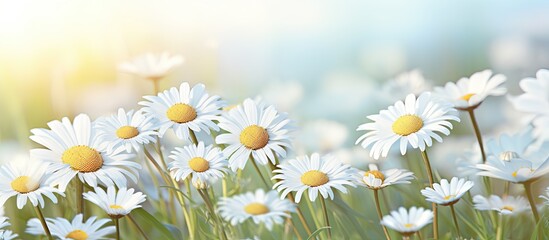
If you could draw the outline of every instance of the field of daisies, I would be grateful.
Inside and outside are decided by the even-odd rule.
[[[349,127],[360,132],[355,144],[368,152],[361,158],[377,160],[361,166],[345,163],[334,154],[294,151],[294,140],[302,131],[290,116],[260,97],[251,96],[240,102],[228,102],[221,96],[210,93],[206,84],[183,82],[164,88],[161,81],[183,62],[181,56],[165,53],[143,55],[120,65],[118,70],[150,83],[151,95],[143,96],[138,109],[112,109],[115,114],[92,119],[86,112],[43,123],[43,128],[29,129],[29,138],[36,144],[25,159],[9,160],[0,167],[0,203],[4,208],[0,222],[0,239],[142,239],[159,240],[182,239],[429,239],[549,239],[549,135],[549,71],[543,69],[520,81],[521,94],[507,94],[506,76],[487,70],[477,72],[441,86],[429,87],[417,71],[406,73],[386,83],[384,88],[409,92],[372,115],[364,113],[363,124]],[[521,125],[518,131],[487,137],[479,125],[478,112],[491,111],[496,117],[503,115],[483,104],[488,98],[499,98],[523,114],[509,125]],[[432,146],[445,144],[459,154],[457,167],[433,164]],[[472,137],[470,150],[452,144],[454,127],[466,123],[465,135]],[[167,139],[170,134],[177,140]]]

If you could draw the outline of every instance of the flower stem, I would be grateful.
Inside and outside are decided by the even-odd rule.
[[[324,213],[325,223],[328,228],[327,231],[328,239],[331,239],[331,227],[329,222],[329,218],[326,205],[325,199],[322,197],[320,197],[321,202],[323,211]]]
[[[459,236],[461,236],[458,222],[454,207],[454,204],[453,204],[451,205],[450,206],[451,212],[454,223],[456,228],[457,234]]]
[[[145,233],[145,232],[139,225],[131,215],[132,214],[129,214],[127,215],[130,220],[135,227],[136,225],[136,227],[140,233],[144,238],[145,240],[149,240],[149,239]]]
[[[504,216],[503,214],[499,214],[498,224],[496,232],[496,240],[502,240],[503,234],[502,235],[503,231],[503,216]]]
[[[251,161],[255,169],[259,175],[261,179],[265,185],[268,190],[269,188],[270,190],[271,186],[265,179],[258,166],[257,165],[257,164],[253,158],[252,157],[248,160]]]
[[[34,208],[37,215],[47,236],[49,240],[53,240],[53,238],[47,225],[47,223],[41,211],[39,206],[35,206]]]
[[[374,189],[374,196],[376,207],[377,213],[380,221],[382,220],[383,216],[380,205],[379,201],[378,190],[376,189]],[[389,240],[391,239],[387,229],[382,223],[381,225],[382,227],[387,240]]]
[[[421,151],[421,154],[428,174],[429,184],[430,182],[430,187],[433,187],[434,182],[433,175],[430,164],[428,156],[426,150],[425,151]],[[436,203],[432,203],[433,219],[433,231],[434,239],[438,239],[438,212]]]
[[[76,189],[75,193],[77,208],[77,213],[81,213],[85,218],[84,209],[84,201],[83,197],[84,185],[79,179],[75,179],[76,183]]]
[[[112,218],[113,221],[115,225],[116,229],[116,240],[120,240],[120,230],[119,219],[117,218]]]
[[[215,211],[214,207],[209,197],[207,192],[203,189],[197,189],[197,190],[199,194],[202,198],[207,207],[216,226],[218,235],[219,235],[219,239],[227,240],[227,236],[220,221],[218,216]]]
[[[533,213],[536,224],[538,223],[540,219],[539,214],[537,210],[536,204],[533,197],[531,187],[531,182],[525,182],[523,183],[525,190],[526,194],[530,204],[532,212]]]
[[[474,130],[477,140],[478,141],[482,156],[483,163],[487,162],[486,161],[486,155],[484,149],[482,137],[480,130],[480,129],[476,120],[475,114],[473,109],[467,111],[469,114]]]
[[[193,143],[195,144],[193,145],[198,145],[198,140],[194,131],[190,129],[189,130],[189,134]]]

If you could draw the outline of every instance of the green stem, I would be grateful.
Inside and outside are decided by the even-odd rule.
[[[473,108],[467,111],[469,114],[474,130],[477,140],[478,141],[482,156],[483,163],[487,162],[486,161],[486,155],[484,149],[482,137],[480,130],[480,129],[476,120],[476,119]]]
[[[380,221],[382,220],[383,216],[381,209],[379,200],[378,191],[377,189],[374,189],[374,196],[376,207],[377,213]],[[383,224],[380,225],[382,226],[386,239],[389,240],[391,239],[387,229]]]
[[[112,218],[113,221],[115,225],[116,229],[116,240],[120,240],[120,230],[119,219],[117,218]]]
[[[84,185],[80,179],[75,179],[76,183],[76,189],[75,193],[77,208],[77,213],[83,214],[84,218],[85,216],[84,211],[84,201],[83,197]]]
[[[327,231],[328,239],[331,239],[331,227],[329,222],[329,218],[325,201],[325,199],[321,196],[320,198],[322,206],[322,207],[324,214],[325,223],[328,228]]]
[[[41,211],[39,206],[35,206],[34,208],[37,215],[47,236],[49,240],[53,240],[54,238],[52,236],[46,221]]]
[[[425,151],[421,151],[421,154],[428,174],[429,184],[430,182],[430,187],[433,187],[434,181],[429,159],[426,150]],[[434,217],[433,218],[433,231],[434,239],[438,239],[438,211],[436,203],[432,203],[432,209]]]
[[[226,234],[223,230],[223,226],[222,226],[218,216],[216,213],[213,205],[209,198],[208,193],[202,189],[197,189],[197,190],[199,194],[202,198],[207,207],[216,226],[217,232],[219,236],[220,239],[226,240],[227,238]]]
[[[145,232],[139,225],[131,215],[132,214],[129,214],[127,215],[130,220],[135,227],[136,225],[136,227],[140,233],[144,238],[145,240],[149,240],[149,239],[145,233]]]
[[[450,206],[451,212],[454,223],[456,228],[457,234],[459,236],[461,236],[458,222],[454,207],[454,204],[453,204],[451,205]]]
[[[193,143],[195,144],[193,145],[198,145],[198,141],[196,135],[193,130],[189,129],[189,134]]]
[[[498,224],[496,232],[496,240],[502,240],[503,234],[502,235],[503,227],[503,217],[504,215],[502,214],[498,214],[500,215],[498,220]]]
[[[257,165],[257,164],[253,158],[251,158],[248,160],[252,162],[252,164],[259,175],[261,179],[265,185],[268,190],[269,188],[270,190],[271,186],[265,179],[258,166]]]
[[[530,204],[532,212],[534,216],[535,221],[536,225],[538,223],[540,219],[539,214],[537,210],[536,204],[533,197],[531,187],[531,182],[525,182],[523,183],[525,190],[526,194]]]

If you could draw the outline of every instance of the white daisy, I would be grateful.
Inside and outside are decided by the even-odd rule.
[[[205,92],[205,86],[202,84],[197,84],[191,89],[188,83],[185,82],[180,85],[179,89],[173,87],[160,93],[156,96],[143,96],[148,101],[142,101],[138,103],[144,106],[142,110],[148,114],[159,120],[159,135],[162,137],[169,128],[173,128],[177,137],[183,140],[190,140],[189,130],[196,132],[204,131],[210,135],[210,128],[218,132],[219,128],[214,122],[222,111],[221,109],[227,104],[217,96],[211,96]]]
[[[0,239],[5,240],[10,240],[14,239],[18,237],[18,234],[14,234],[11,230],[0,230]]]
[[[439,142],[443,142],[438,132],[448,136],[453,125],[449,120],[460,121],[457,115],[457,111],[447,103],[433,101],[430,92],[422,93],[417,99],[412,93],[406,97],[405,102],[399,101],[385,110],[381,110],[379,114],[371,115],[367,117],[374,122],[362,124],[357,129],[358,132],[364,130],[368,132],[362,136],[355,142],[365,148],[371,146],[370,155],[377,159],[381,156],[386,157],[389,151],[395,142],[399,142],[401,154],[405,155],[409,143],[414,148],[418,148],[423,152],[427,147],[432,145],[432,137]]]
[[[112,116],[99,119],[95,122],[99,138],[103,141],[108,143],[107,151],[110,153],[119,147],[123,147],[127,153],[131,153],[132,147],[137,152],[139,152],[143,144],[147,144],[151,142],[156,142],[155,136],[158,135],[156,131],[158,128],[155,119],[151,116],[147,116],[141,111],[134,112],[134,110],[130,110],[127,114],[123,108],[119,108],[117,115],[112,115]]]
[[[104,239],[108,237],[106,236],[116,232],[115,226],[110,226],[102,227],[111,221],[110,219],[99,219],[95,216],[88,218],[84,223],[82,214],[77,214],[71,222],[63,218],[47,219],[50,230],[52,235],[61,239],[62,240],[74,240],[78,239],[95,240]]]
[[[304,192],[307,191],[309,196],[310,201],[316,201],[319,191],[323,198],[329,198],[333,200],[334,196],[333,188],[337,189],[343,193],[347,193],[346,185],[355,187],[353,172],[349,165],[343,164],[338,160],[330,156],[321,156],[317,153],[313,153],[310,158],[307,155],[302,158],[290,159],[285,163],[278,165],[278,169],[274,170],[273,173],[278,173],[272,179],[281,179],[272,187],[277,189],[277,191],[282,192],[282,199],[288,194],[293,191],[297,192],[294,201],[299,202]]]
[[[0,217],[0,229],[10,225],[10,223],[8,221],[9,218],[7,217]]]
[[[211,145],[205,146],[203,142],[199,142],[198,145],[191,144],[182,148],[175,147],[175,149],[169,157],[175,161],[168,163],[168,167],[176,181],[181,181],[192,175],[192,182],[198,182],[196,181],[212,183],[219,179],[221,179],[227,171],[227,161],[220,149]]]
[[[486,152],[488,156],[492,156],[502,161],[507,161],[514,158],[524,157],[527,149],[534,141],[531,128],[527,128],[527,129],[518,133],[512,135],[504,134],[500,135],[498,139],[488,139],[486,142]]]
[[[263,223],[271,231],[274,224],[282,224],[284,219],[291,216],[288,212],[295,212],[296,207],[294,203],[286,199],[281,199],[278,195],[276,191],[272,190],[266,193],[265,193],[263,189],[258,189],[254,192],[249,192],[228,198],[221,198],[220,202],[218,203],[220,215],[234,226],[251,218],[255,224]]]
[[[393,79],[384,82],[381,88],[381,92],[380,97],[385,98],[391,102],[393,102],[404,99],[408,94],[413,94],[418,95],[422,93],[431,89],[431,83],[425,79],[421,71],[415,68],[414,70],[402,73],[397,76]]]
[[[422,228],[428,224],[432,222],[433,216],[433,212],[430,210],[426,210],[423,208],[411,207],[409,211],[403,207],[399,207],[398,211],[391,211],[390,215],[382,216],[381,224],[396,231],[405,236],[409,236],[417,232]]]
[[[51,130],[47,129],[34,129],[30,131],[34,134],[30,138],[34,141],[46,147],[48,149],[31,149],[31,156],[37,159],[51,163],[48,171],[53,172],[52,177],[52,184],[59,185],[62,190],[66,189],[67,184],[77,175],[80,181],[84,182],[93,187],[97,186],[98,182],[108,186],[115,184],[119,187],[125,187],[127,182],[126,177],[136,182],[138,174],[137,169],[141,169],[140,165],[130,160],[134,155],[120,153],[121,149],[112,153],[107,153],[105,144],[102,143],[88,116],[84,114],[80,114],[75,118],[72,124],[68,118],[63,118],[62,121],[55,120],[47,123]]]
[[[457,177],[453,177],[449,183],[447,179],[442,179],[440,183],[434,183],[432,189],[431,187],[427,187],[420,192],[425,196],[427,201],[435,203],[443,206],[452,205],[458,202],[461,197],[469,190],[473,187],[474,183],[465,179],[458,179]]]
[[[484,211],[488,211],[493,210],[498,212],[501,214],[506,215],[518,213],[529,210],[530,208],[529,204],[527,200],[520,196],[515,197],[511,196],[507,196],[502,198],[496,195],[492,195],[488,198],[484,197],[480,195],[477,195],[473,197],[474,206],[477,210]]]
[[[485,164],[477,164],[475,167],[481,171],[476,175],[491,177],[515,183],[521,183],[534,181],[548,173],[549,173],[549,157],[542,162],[538,161],[532,161],[528,159],[524,159],[519,157],[504,161],[494,158],[488,158],[487,163]]]
[[[541,69],[536,74],[536,78],[527,78],[520,81],[520,86],[524,93],[518,96],[509,98],[512,103],[517,110],[534,115],[534,119],[532,121],[535,136],[543,140],[549,140],[549,129],[546,124],[549,123],[549,70]]]
[[[474,109],[480,105],[488,96],[499,96],[504,94],[508,91],[505,87],[499,86],[506,81],[506,76],[499,74],[492,76],[492,70],[485,70],[474,74],[469,78],[462,78],[455,83],[449,82],[443,87],[435,87],[435,96],[450,102],[459,110],[467,110]]]
[[[411,179],[413,179],[413,173],[409,171],[402,169],[390,169],[383,171],[379,170],[376,164],[369,164],[369,171],[363,171],[359,170],[355,175],[359,184],[375,190],[384,188],[391,185],[396,184],[409,184]]]
[[[172,55],[166,52],[161,53],[163,54],[157,55],[150,53],[145,54],[141,56],[137,57],[131,61],[123,63],[118,66],[120,71],[136,75],[143,78],[155,81],[165,77],[173,68],[183,63],[183,58],[179,55]]]
[[[257,102],[251,99],[245,99],[243,104],[232,109],[221,117],[219,124],[220,128],[225,129],[228,133],[222,134],[216,137],[216,143],[229,145],[223,150],[225,156],[229,157],[229,166],[233,171],[244,168],[250,156],[258,163],[265,166],[269,161],[273,164],[277,164],[275,155],[282,158],[286,157],[286,149],[291,147],[289,134],[293,129],[290,121],[285,114],[277,112],[272,105],[267,107],[261,102]]]
[[[54,193],[64,196],[64,193],[50,184],[54,177],[47,173],[48,165],[44,163],[28,163],[30,162],[20,163],[11,162],[0,167],[0,205],[3,206],[6,201],[13,196],[17,196],[17,208],[22,209],[27,202],[28,199],[34,207],[39,205],[42,209],[45,203],[43,195],[51,199],[53,203],[57,203],[57,199]]]
[[[88,192],[83,194],[83,198],[95,204],[107,212],[108,215],[113,218],[119,218],[124,216],[128,214],[133,210],[137,208],[141,208],[141,203],[145,202],[147,196],[140,192],[136,192],[133,188],[128,189],[126,188],[121,188],[117,191],[114,186],[109,186],[106,191],[98,187],[94,189],[94,192]]]
[[[42,225],[41,226],[41,221],[37,218],[32,218],[27,221],[27,227],[25,231],[26,233],[37,236],[46,235],[46,234]],[[48,228],[52,227],[50,221],[46,221]]]

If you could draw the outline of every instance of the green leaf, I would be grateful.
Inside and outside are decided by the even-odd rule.
[[[132,211],[131,215],[140,226],[144,228],[147,227],[152,230],[157,232],[161,235],[153,239],[149,234],[150,239],[176,240],[177,239],[167,227],[159,221],[153,216],[142,208],[139,208]]]
[[[327,226],[319,228],[310,235],[307,239],[308,240],[314,239],[316,236],[320,234],[323,230],[327,230],[331,228],[332,227],[328,227]]]

